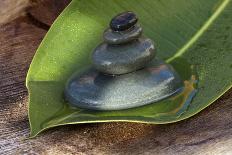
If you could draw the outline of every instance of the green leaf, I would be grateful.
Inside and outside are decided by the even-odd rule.
[[[57,19],[42,42],[34,58],[29,70],[27,78],[27,87],[30,95],[29,114],[31,129],[31,136],[33,137],[43,130],[52,127],[60,125],[81,123],[118,121],[137,122],[160,124],[175,122],[188,118],[194,115],[212,103],[230,88],[232,84],[232,4],[231,0],[168,0],[105,0],[74,0]],[[72,73],[85,67],[90,65],[90,54],[94,48],[102,41],[102,32],[107,27],[110,20],[115,14],[128,10],[134,11],[139,17],[141,25],[143,26],[145,35],[155,41],[158,49],[158,57],[165,60],[173,65],[186,83],[186,88],[185,92],[178,96],[162,101],[158,103],[132,109],[117,111],[107,111],[103,112],[91,111],[76,108],[72,108],[64,101],[63,92],[66,81],[70,77]],[[192,75],[197,75],[198,82],[197,87],[198,91],[190,105],[186,105],[183,101],[193,92],[193,85],[189,80]]]

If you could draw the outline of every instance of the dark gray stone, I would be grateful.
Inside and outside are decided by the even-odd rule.
[[[111,29],[115,31],[123,31],[128,29],[132,27],[137,23],[138,19],[136,15],[132,12],[126,12],[122,13],[116,16],[111,20],[110,25]]]
[[[111,45],[104,43],[100,44],[94,51],[92,56],[93,62],[94,67],[98,70],[104,73],[111,74],[123,74],[138,70],[142,68],[148,63],[155,57],[155,48],[152,40],[143,38],[138,39],[138,40],[131,42],[127,44],[117,45]]]
[[[142,34],[142,29],[139,25],[135,25],[134,27],[125,31],[117,31],[119,32],[114,31],[111,29],[110,28],[105,31],[103,35],[103,37],[106,43],[111,44],[121,44],[129,42],[139,38]]]
[[[172,68],[172,67],[159,60],[155,60],[154,62],[144,69],[131,73],[118,76],[112,76],[103,74],[98,71],[94,69],[89,69],[82,73],[78,73],[71,78],[68,82],[65,90],[66,98],[70,104],[82,108],[96,110],[118,110],[132,108],[145,105],[156,102],[163,99],[175,94],[179,92],[183,89],[183,84],[180,78],[176,72]]]

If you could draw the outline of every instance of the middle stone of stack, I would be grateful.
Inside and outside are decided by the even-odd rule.
[[[144,68],[146,64],[150,62],[155,56],[155,48],[152,40],[149,39],[142,36],[142,28],[137,24],[136,24],[125,30],[116,31],[109,27],[103,34],[104,42],[99,45],[94,51],[92,56],[93,62],[94,67],[101,72],[108,74],[117,75],[129,73],[140,69]],[[116,20],[118,19],[113,19]]]

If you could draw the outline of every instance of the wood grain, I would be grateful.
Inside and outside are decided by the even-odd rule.
[[[28,7],[30,6],[29,0],[1,0],[0,3],[0,24],[3,24],[13,20],[14,19],[15,19],[23,14],[24,12],[23,10]]]
[[[41,134],[35,139],[26,139],[29,134],[29,127],[27,115],[28,96],[25,84],[25,79],[28,68],[36,49],[53,21],[68,2],[64,1],[49,0],[47,1],[38,1],[34,7],[23,9],[20,17],[3,25],[0,25],[0,154],[95,154],[160,154],[169,155],[177,154],[184,155],[189,154],[193,155],[203,154],[201,155],[214,154],[232,154],[232,89],[228,92],[211,106],[199,114],[187,120],[178,123],[165,125],[153,125],[130,123],[107,123],[93,124],[73,125],[58,127],[47,131]]]

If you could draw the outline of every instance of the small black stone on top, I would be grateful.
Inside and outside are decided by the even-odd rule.
[[[136,15],[137,14],[133,14],[135,13],[128,11],[130,12],[125,12],[118,15],[113,18],[110,23],[110,28],[114,31],[123,31],[128,29],[132,27],[137,23],[138,19]]]

